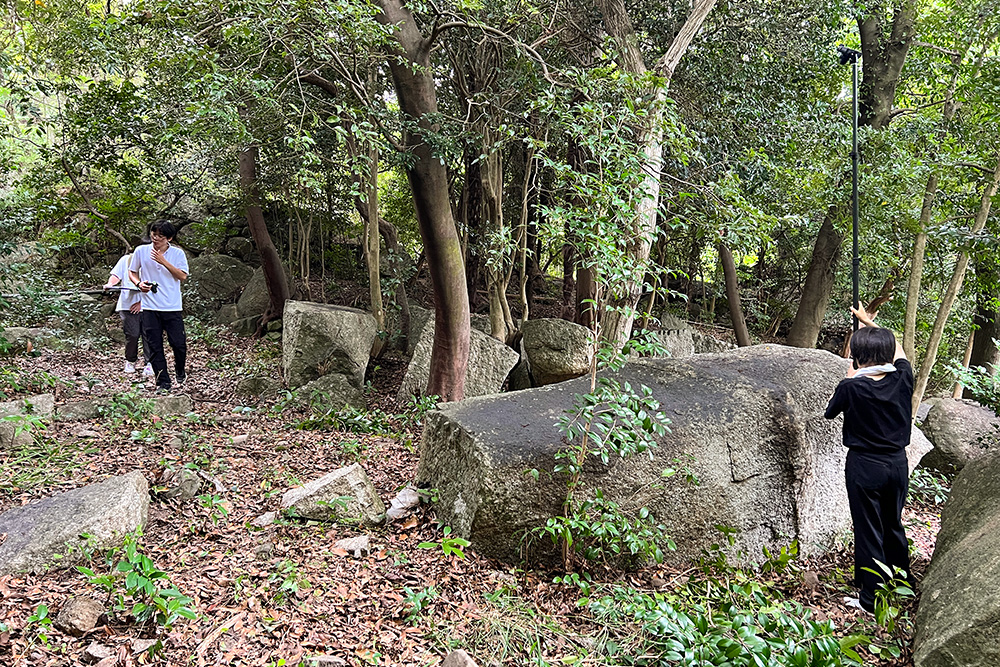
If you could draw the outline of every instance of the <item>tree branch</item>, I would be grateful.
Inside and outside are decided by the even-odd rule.
[[[106,231],[117,239],[124,245],[126,254],[131,251],[131,245],[123,235],[110,226],[108,217],[96,210],[91,201],[79,182],[64,156],[60,156],[60,160],[64,170],[70,179],[77,193],[81,196],[91,215],[101,220]]]

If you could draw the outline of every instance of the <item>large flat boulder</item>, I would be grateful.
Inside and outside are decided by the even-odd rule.
[[[736,547],[752,559],[760,558],[763,546],[776,547],[798,538],[803,552],[818,552],[851,527],[844,481],[846,450],[842,445],[841,420],[825,420],[823,411],[838,382],[844,377],[848,362],[825,351],[767,345],[679,359],[633,360],[618,375],[619,380],[649,387],[671,421],[670,431],[651,453],[602,465],[596,458],[586,463],[586,488],[600,487],[609,498],[635,508],[646,506],[668,529],[678,545],[677,561],[694,557],[720,539],[718,524],[739,530]],[[556,452],[564,445],[556,424],[574,402],[575,396],[589,390],[587,378],[529,390],[444,404],[427,416],[417,480],[439,490],[438,519],[472,541],[480,553],[516,561],[523,533],[558,514],[566,494],[565,479],[551,477]],[[680,466],[688,467],[699,483],[690,483],[680,474],[662,480],[661,471]],[[537,481],[526,471],[540,470]]]
[[[348,307],[289,300],[285,305],[283,316],[283,372],[289,387],[296,388],[329,373],[345,375],[355,388],[363,388],[364,376],[377,330],[375,319],[370,313]]]
[[[992,445],[995,450],[1000,436],[1000,418],[990,410],[972,401],[947,398],[937,398],[930,401],[930,407],[922,423],[922,429],[935,448],[924,459],[925,466],[947,471],[953,469],[960,470],[968,463],[984,456]]]
[[[921,597],[915,620],[914,667],[993,667],[1000,664],[1000,588],[994,584],[1000,577],[1000,456],[994,454],[967,464],[954,481],[949,498],[942,512],[941,525],[931,563],[920,585]]]
[[[466,374],[465,397],[481,396],[498,393],[511,370],[517,364],[520,357],[516,352],[502,342],[473,327],[470,330],[470,353]],[[416,346],[397,397],[403,403],[412,396],[420,396],[424,394],[429,379],[435,320],[432,316],[427,321]]]
[[[27,570],[36,571],[51,563],[54,556],[64,554],[70,546],[80,546],[86,543],[80,535],[89,535],[91,547],[101,549],[118,545],[122,535],[147,524],[149,498],[147,481],[139,471],[128,474],[111,478],[103,482],[68,491],[0,514],[0,534],[6,534],[6,538],[0,544],[0,575]]]

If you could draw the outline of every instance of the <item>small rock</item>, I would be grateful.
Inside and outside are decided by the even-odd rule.
[[[256,527],[264,528],[274,523],[277,515],[276,511],[269,511],[257,517],[251,521],[251,524]]]
[[[807,589],[814,590],[819,587],[820,583],[818,575],[815,571],[805,571],[803,574],[803,582]]]
[[[183,446],[183,440],[178,436],[172,436],[166,444],[170,447],[175,447],[175,448]]]
[[[163,483],[168,489],[162,494],[164,498],[178,498],[185,500],[196,497],[199,493],[202,487],[202,482],[201,478],[196,471],[186,468],[181,468],[178,470],[165,472],[163,476]]]
[[[651,587],[658,590],[666,587],[667,583],[665,580],[660,577],[654,575],[649,578],[649,583]]]
[[[255,557],[259,560],[267,560],[274,551],[274,543],[267,541],[255,547],[254,550]]]
[[[390,508],[386,513],[387,518],[391,520],[398,520],[407,517],[420,502],[420,495],[418,490],[412,485],[408,485],[392,499]]]
[[[115,651],[111,648],[103,645],[97,642],[92,642],[84,652],[84,659],[88,662],[96,662],[113,657],[115,655]]]
[[[322,656],[315,656],[304,658],[303,663],[308,667],[322,667],[348,665],[349,663],[345,660],[339,657],[330,655],[324,655]]]
[[[478,667],[477,663],[472,658],[468,653],[461,649],[457,649],[445,657],[441,667]]]
[[[231,436],[231,440],[232,444],[236,445],[240,445],[245,443],[248,439],[249,435],[247,434],[243,434],[241,435]]]
[[[343,549],[353,554],[354,558],[360,558],[366,553],[370,553],[370,537],[367,535],[357,536],[357,537],[341,539],[335,543],[335,548]]]
[[[98,620],[106,611],[102,604],[89,596],[74,597],[66,603],[56,617],[54,623],[55,627],[65,633],[78,638],[96,627]]]

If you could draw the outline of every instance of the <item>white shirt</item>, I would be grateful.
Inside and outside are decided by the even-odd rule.
[[[155,295],[152,291],[142,294],[142,309],[153,311],[182,311],[182,300],[179,280],[172,275],[165,267],[151,258],[153,244],[147,244],[138,247],[134,252],[130,268],[135,272],[139,272],[144,282],[158,282],[158,291]],[[169,244],[164,254],[164,260],[185,273],[189,272],[188,260],[183,250]]]
[[[128,275],[128,265],[132,255],[128,254],[122,256],[111,271],[111,275],[118,278],[122,287],[135,287],[130,279]],[[129,311],[132,305],[141,301],[141,292],[137,290],[134,291],[130,290],[122,289],[119,294],[116,311]]]

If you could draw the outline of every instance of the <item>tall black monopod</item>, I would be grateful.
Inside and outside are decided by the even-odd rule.
[[[852,150],[851,154],[852,162],[852,222],[853,244],[853,272],[852,276],[853,290],[853,303],[855,308],[860,307],[859,287],[860,273],[859,240],[859,200],[858,189],[859,171],[858,126],[858,62],[862,53],[842,45],[837,47],[841,65],[852,64]],[[859,325],[858,318],[853,317],[853,330],[857,332]]]

